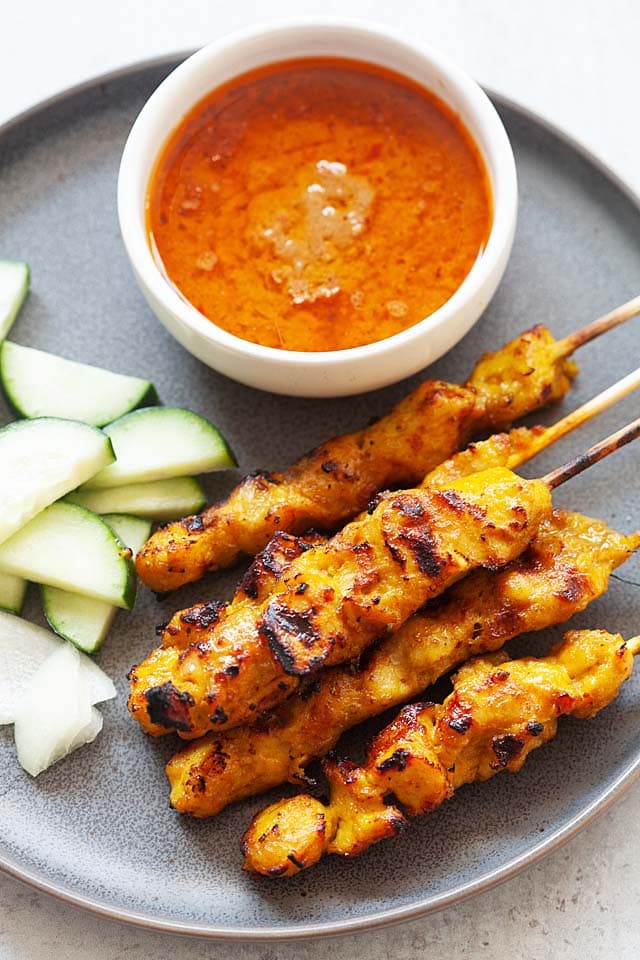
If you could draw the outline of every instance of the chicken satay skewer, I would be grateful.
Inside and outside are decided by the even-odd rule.
[[[230,566],[244,554],[254,555],[280,530],[298,534],[312,528],[333,531],[358,514],[380,489],[414,486],[431,469],[460,448],[473,433],[503,429],[515,420],[565,395],[577,370],[566,358],[578,347],[640,311],[640,297],[559,342],[540,324],[495,352],[482,357],[463,386],[436,381],[424,382],[378,422],[360,431],[329,440],[283,472],[262,472],[244,479],[225,500],[211,506],[199,516],[172,523],[157,531],[139,553],[135,563],[142,581],[156,592],[165,592],[200,578],[207,572]]]
[[[518,772],[530,752],[555,737],[560,715],[590,718],[614,699],[633,668],[633,656],[640,651],[640,636],[625,644],[621,636],[588,630],[569,632],[547,657],[510,660],[504,651],[466,663],[453,678],[453,692],[439,705],[424,703],[409,706],[373,740],[362,768],[349,760],[324,762],[332,799],[326,805],[306,794],[275,803],[256,815],[243,837],[244,868],[272,878],[290,876],[315,864],[326,852],[352,858],[382,839],[394,836],[407,826],[407,817],[433,811],[465,783],[487,780],[501,771]]]
[[[395,634],[379,643],[356,668],[346,663],[321,672],[317,679],[302,685],[295,695],[255,723],[219,733],[211,733],[184,746],[166,765],[171,805],[180,812],[200,817],[214,816],[231,803],[272,788],[283,782],[305,783],[305,768],[334,748],[344,731],[390,708],[399,707],[471,657],[491,652],[520,634],[549,628],[580,612],[607,590],[610,573],[640,547],[640,532],[624,538],[601,522],[574,513],[556,511],[524,554],[497,573],[480,569],[449,589],[435,608],[417,612]]]
[[[459,452],[429,473],[421,485],[445,485],[448,481],[461,478],[484,469],[503,466],[513,469],[531,459],[539,453],[640,387],[640,367],[550,426],[529,428],[515,428],[507,434],[494,434],[487,440],[478,442]],[[327,539],[316,532],[299,539],[281,531],[256,559],[241,582],[233,601],[265,598],[279,577],[283,575],[292,560],[313,546],[321,546]],[[164,645],[187,644],[206,637],[206,632],[212,624],[219,622],[228,604],[217,601],[208,601],[178,612],[161,629]]]
[[[449,590],[436,609],[415,613],[396,634],[384,640],[356,671],[349,665],[333,667],[254,725],[207,736],[184,747],[166,764],[173,806],[181,812],[203,817],[213,816],[230,803],[285,782],[304,780],[304,767],[333,748],[344,730],[415,696],[468,657],[491,651],[520,633],[543,629],[570,618],[607,590],[609,574],[640,546],[640,533],[624,538],[597,521],[562,511],[544,525],[529,551],[498,573],[480,570]],[[630,392],[640,379],[638,370],[548,428],[514,429],[510,434],[496,435],[458,454],[430,474],[425,481],[435,486],[492,465],[516,466]],[[282,534],[262,559],[260,555],[244,579],[252,597],[262,599],[298,552],[296,539]],[[201,614],[197,609],[174,616],[167,642],[186,632],[195,643],[206,637],[206,630],[192,632]],[[242,584],[238,596],[247,598]]]
[[[247,722],[257,710],[271,709],[298,685],[301,678],[333,664],[357,658],[374,640],[399,628],[417,609],[475,568],[503,566],[522,552],[551,512],[550,484],[545,480],[525,480],[502,468],[495,468],[448,484],[446,488],[425,488],[398,492],[383,500],[365,518],[353,522],[324,546],[298,557],[270,596],[258,608],[240,605],[227,613],[208,641],[182,650],[160,647],[131,672],[130,711],[148,732],[159,733],[174,729],[187,739]],[[638,435],[635,423],[589,451],[580,461],[550,475],[554,487]]]
[[[640,368],[638,368],[559,420],[549,426],[525,427],[515,428],[505,434],[494,434],[486,440],[473,443],[436,467],[427,475],[421,485],[425,486],[442,485],[449,480],[457,479],[475,472],[497,466],[503,466],[513,470],[533,458],[559,440],[586,423],[640,387]]]

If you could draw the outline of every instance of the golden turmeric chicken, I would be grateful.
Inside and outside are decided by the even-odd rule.
[[[206,572],[233,565],[243,554],[254,555],[280,530],[299,534],[311,528],[333,531],[360,513],[379,490],[414,486],[430,470],[464,444],[472,433],[501,429],[522,416],[563,397],[578,369],[567,358],[567,341],[556,342],[545,326],[537,325],[497,351],[481,358],[464,387],[433,380],[423,383],[382,419],[365,429],[327,441],[282,473],[259,472],[244,479],[225,500],[208,508],[203,514],[169,524],[155,533],[139,553],[135,563],[141,580],[155,592],[167,592],[203,576]]]
[[[500,568],[520,554],[536,535],[541,522],[551,514],[551,492],[543,481],[522,479],[504,468],[494,468],[452,482],[442,488],[426,487],[385,495],[364,517],[349,524],[329,542],[296,557],[262,604],[240,601],[228,607],[221,621],[213,626],[207,640],[186,647],[162,646],[131,671],[130,711],[146,731],[156,734],[174,730],[187,739],[248,721],[256,711],[271,708],[300,683],[300,678],[318,669],[358,657],[369,644],[397,628],[423,604],[478,567]]]
[[[471,656],[493,651],[520,633],[540,630],[565,621],[606,591],[610,573],[640,547],[640,534],[625,537],[609,529],[603,522],[569,512],[557,511],[540,526],[537,537],[524,553],[501,571],[479,570],[452,587],[433,605],[414,614],[394,635],[383,640],[357,663],[334,667],[305,683],[295,695],[255,723],[218,734],[212,733],[183,747],[167,764],[166,771],[171,786],[170,801],[175,810],[199,817],[214,816],[228,804],[273,787],[285,781],[305,782],[305,767],[331,750],[346,729],[413,697]]]
[[[504,651],[470,661],[453,677],[453,691],[442,704],[411,704],[373,740],[363,767],[349,760],[325,761],[324,770],[331,791],[328,805],[306,794],[274,803],[254,817],[243,839],[245,869],[270,877],[288,877],[315,864],[326,852],[348,857],[356,856],[378,841],[395,835],[407,825],[407,817],[431,812],[467,782],[484,781],[505,770],[514,774],[522,767],[529,753],[555,736],[559,715],[590,718],[614,699],[633,668],[633,653],[640,649],[640,637],[626,645],[621,637],[597,630],[572,631],[545,657],[510,660]]]

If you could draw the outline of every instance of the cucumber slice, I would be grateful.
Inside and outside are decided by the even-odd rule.
[[[41,593],[45,617],[55,632],[66,639],[85,652],[92,653],[100,648],[115,618],[117,608],[110,604],[53,587],[44,585],[41,589]],[[135,555],[148,538],[151,530],[151,522],[134,517],[119,515],[112,515],[103,517],[123,544],[131,549]]]
[[[2,610],[17,614],[21,611],[27,587],[27,580],[13,575],[0,572],[0,610]]]
[[[97,490],[78,490],[67,495],[66,500],[79,504],[99,514],[103,514],[121,511],[157,521],[173,520],[200,512],[206,504],[206,498],[203,487],[197,479],[190,477],[181,477],[172,479]]]
[[[128,414],[106,427],[104,432],[111,438],[116,456],[116,462],[105,468],[84,485],[86,489],[107,488],[229,468],[237,465],[235,458],[227,443],[218,430],[204,418],[186,409],[157,407],[138,410]]]
[[[0,348],[0,381],[10,403],[22,417],[32,418],[45,416],[76,420],[96,426],[102,426],[141,406],[150,406],[158,401],[154,385],[147,380],[115,373],[103,369],[73,361],[36,349],[5,341]]]
[[[15,422],[0,430],[0,545],[46,507],[75,488],[114,460],[114,455],[110,440],[96,428],[78,422],[49,418]]]
[[[19,617],[0,611],[0,724],[13,723],[28,683],[37,670],[52,653],[67,644],[49,631]],[[91,704],[111,699],[117,695],[113,682],[90,658],[82,655],[80,659],[82,668],[86,675]]]
[[[128,610],[133,606],[136,590],[135,571],[129,550],[125,550],[109,526],[97,515],[75,504],[61,502],[51,505],[0,546],[0,570],[37,582],[95,598]]]
[[[4,339],[9,331],[25,299],[29,289],[30,279],[30,271],[27,263],[15,261],[0,261],[0,342]]]
[[[135,557],[150,536],[152,524],[150,520],[120,513],[103,514],[103,520],[109,525],[123,545],[131,549]]]

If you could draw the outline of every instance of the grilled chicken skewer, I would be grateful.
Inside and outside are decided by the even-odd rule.
[[[526,414],[563,397],[578,369],[567,358],[580,346],[640,312],[640,296],[561,341],[556,341],[542,324],[480,360],[464,386],[435,381],[424,382],[378,422],[358,432],[329,440],[282,473],[259,472],[244,479],[225,500],[208,508],[203,514],[166,525],[152,536],[135,560],[140,579],[155,592],[166,592],[202,577],[205,573],[232,565],[244,554],[255,555],[280,530],[298,534],[310,529],[335,530],[362,511],[375,493],[382,489],[414,486],[430,470],[461,447],[473,433],[502,429]]]
[[[131,672],[130,710],[147,732],[160,733],[173,729],[186,738],[245,722],[257,711],[272,707],[300,684],[300,678],[325,666],[357,658],[372,641],[398,628],[415,610],[476,568],[503,566],[523,551],[551,511],[550,488],[542,481],[521,479],[502,467],[451,482],[443,489],[429,487],[396,493],[382,501],[361,519],[354,521],[325,545],[298,556],[262,604],[238,602],[229,607],[206,641],[186,648],[160,647]]]
[[[185,648],[161,647],[131,671],[130,709],[146,731],[157,734],[172,728],[189,740],[217,726],[221,729],[246,722],[255,710],[271,708],[299,683],[300,677],[332,664],[356,658],[375,639],[398,628],[418,608],[476,567],[501,567],[523,551],[551,510],[550,487],[560,481],[558,471],[541,481],[523,481],[501,467],[452,482],[442,489],[430,487],[387,495],[366,518],[353,522],[329,543],[297,558],[262,605],[235,603],[205,641]],[[580,470],[638,435],[640,424],[635,424],[580,457]]]
[[[326,852],[352,858],[380,840],[394,836],[407,825],[407,817],[431,812],[465,783],[486,780],[504,770],[514,773],[521,768],[530,752],[553,738],[561,715],[591,718],[614,699],[633,668],[633,654],[640,652],[640,636],[625,644],[621,636],[588,630],[569,632],[547,657],[511,660],[504,651],[470,661],[453,678],[454,690],[442,704],[425,703],[409,705],[373,740],[363,767],[349,760],[325,761],[324,768],[332,796],[327,806],[308,794],[274,803],[255,816],[243,838],[245,869],[271,877],[288,877],[315,864]]]
[[[626,538],[608,529],[604,523],[571,513],[555,512],[525,553],[500,572],[478,571],[449,590],[435,609],[417,612],[394,635],[382,641],[355,670],[351,664],[334,667],[303,685],[297,694],[252,725],[217,734],[211,733],[181,749],[165,767],[171,788],[170,801],[177,810],[199,817],[214,816],[228,804],[287,781],[304,781],[304,767],[333,748],[344,730],[415,696],[467,658],[494,650],[519,633],[541,629],[565,621],[607,590],[609,574],[640,546],[640,533]],[[424,479],[433,487],[493,466],[516,467],[640,386],[639,369],[548,428],[514,428],[509,434],[497,434],[453,456]],[[281,533],[251,567],[237,595],[263,600],[294,558],[309,544]],[[175,643],[178,635],[187,643],[206,639],[206,628],[198,624],[211,605],[201,605],[173,619],[165,641]]]
[[[183,747],[167,764],[166,771],[171,788],[170,803],[180,812],[202,817],[217,815],[228,804],[269,789],[285,781],[305,782],[305,767],[334,748],[344,730],[421,694],[428,686],[472,656],[492,652],[521,633],[548,628],[569,619],[606,591],[610,573],[640,547],[640,532],[627,538],[609,529],[603,522],[572,513],[557,510],[540,528],[537,536],[526,551],[501,571],[478,570],[448,590],[434,608],[416,612],[394,635],[383,640],[356,667],[346,663],[322,672],[314,681],[305,683],[295,695],[253,724],[216,734],[212,733]]]
[[[445,486],[447,482],[500,465],[514,469],[640,387],[640,367],[549,427],[516,428],[505,434],[494,434],[487,440],[472,444],[427,474],[422,485]],[[260,602],[265,599],[293,560],[310,548],[325,543],[327,538],[316,532],[297,538],[281,531],[254,560],[235,594],[234,601],[249,600]],[[206,641],[209,628],[220,620],[228,604],[217,601],[209,601],[176,613],[170,622],[157,628],[165,646],[187,646],[192,642]]]

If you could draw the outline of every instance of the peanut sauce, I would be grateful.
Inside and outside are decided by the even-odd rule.
[[[213,90],[186,115],[164,145],[152,176],[147,200],[149,241],[171,281],[200,312],[220,327],[244,339],[267,346],[304,351],[337,350],[382,340],[418,322],[441,306],[461,284],[487,240],[492,216],[490,188],[480,152],[458,118],[432,93],[405,78],[380,67],[346,59],[318,58],[282,62],[253,70]]]

